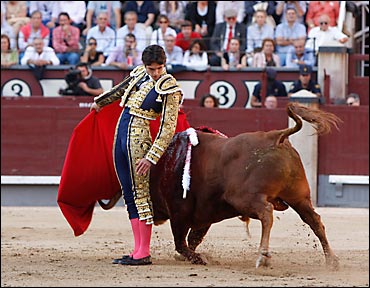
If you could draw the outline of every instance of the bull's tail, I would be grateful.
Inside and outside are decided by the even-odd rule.
[[[283,130],[278,140],[278,143],[282,143],[286,138],[295,133],[299,131],[302,127],[302,120],[297,116],[299,116],[304,120],[308,122],[313,126],[316,131],[316,134],[321,135],[327,134],[331,131],[331,127],[334,126],[339,131],[338,124],[343,121],[333,113],[332,113],[313,108],[306,107],[294,102],[290,102],[287,106],[287,110],[288,116],[292,118],[296,123],[295,127],[288,128]]]

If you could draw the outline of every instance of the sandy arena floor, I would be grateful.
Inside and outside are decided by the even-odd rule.
[[[255,269],[261,229],[259,221],[251,220],[250,228],[252,239],[247,239],[244,224],[236,218],[223,221],[212,226],[205,239],[197,250],[207,258],[208,266],[198,266],[177,259],[169,223],[153,227],[152,246],[151,254],[153,262],[151,266],[130,267],[110,264],[112,259],[129,252],[133,246],[133,239],[125,207],[116,207],[109,211],[103,211],[100,207],[96,207],[91,225],[85,234],[75,238],[72,230],[57,207],[1,207],[1,287],[8,287],[103,287],[139,287],[185,287],[236,287],[309,287],[369,287],[369,209],[335,208],[316,208],[325,225],[329,241],[334,251],[340,259],[340,271],[332,271],[326,268],[321,245],[311,230],[292,209],[282,212],[274,212],[274,225],[272,229],[270,245],[272,256],[272,267]]]

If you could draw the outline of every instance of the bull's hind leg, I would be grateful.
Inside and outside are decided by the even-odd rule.
[[[269,249],[270,234],[273,223],[273,210],[274,208],[272,204],[266,201],[255,206],[257,212],[257,218],[261,221],[262,231],[259,250],[259,256],[256,262],[256,269],[260,266],[270,266],[271,255]],[[257,208],[263,204],[262,209]]]
[[[175,246],[176,251],[183,256],[189,261],[194,264],[200,264],[205,265],[206,263],[201,257],[200,253],[196,253],[188,247],[188,246],[185,239],[190,227],[186,226],[182,223],[178,223],[172,219],[171,222],[171,227],[174,238]]]
[[[291,206],[300,216],[301,219],[310,226],[313,231],[320,241],[323,249],[326,261],[326,264],[336,270],[339,266],[339,260],[332,250],[327,239],[325,231],[325,227],[322,222],[320,215],[315,212],[310,200],[301,201],[301,202],[297,204]]]
[[[188,245],[191,250],[195,251],[195,250],[199,244],[203,241],[204,237],[207,233],[211,225],[208,226],[200,229],[191,229],[187,238],[188,240]]]

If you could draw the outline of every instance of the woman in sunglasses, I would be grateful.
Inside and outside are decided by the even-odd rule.
[[[164,49],[165,45],[164,41],[165,35],[173,35],[175,38],[177,35],[177,31],[169,26],[170,25],[169,18],[165,15],[159,15],[158,18],[158,28],[154,30],[151,36],[151,40],[150,43],[151,45],[156,44],[162,46]]]
[[[94,37],[90,37],[88,40],[86,47],[83,53],[80,57],[80,61],[83,62],[87,63],[91,66],[101,66],[103,62],[104,64],[105,58],[102,51],[98,51],[96,49],[97,45],[97,41]]]

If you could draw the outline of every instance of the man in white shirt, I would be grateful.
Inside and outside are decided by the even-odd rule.
[[[329,15],[324,14],[319,17],[319,23],[320,25],[311,29],[308,35],[308,40],[306,44],[306,48],[309,48],[315,51],[316,55],[320,47],[326,43],[330,42],[337,41],[338,45],[345,44],[348,40],[348,36],[341,32],[337,27],[333,27],[329,26],[330,20]]]
[[[180,47],[175,45],[176,38],[174,35],[170,34],[166,34],[164,37],[165,46],[164,49],[166,54],[167,60],[166,64],[175,65],[182,64],[183,60],[183,51]]]
[[[97,18],[97,25],[89,29],[87,33],[86,41],[86,45],[88,44],[88,40],[92,37],[96,39],[97,43],[96,51],[102,51],[106,59],[114,49],[116,42],[116,34],[114,30],[108,26],[109,22],[108,15],[106,12],[100,12]]]
[[[171,73],[188,70],[187,69],[183,64],[183,51],[181,47],[175,45],[176,39],[176,37],[172,34],[166,34],[164,37],[164,48],[167,60],[166,63],[166,68],[169,73]]]
[[[45,45],[42,38],[38,37],[36,37],[33,42],[33,46],[29,46],[25,51],[24,55],[21,59],[21,65],[41,66],[50,65],[59,65],[60,61],[56,55],[54,49],[50,47],[45,47]]]
[[[136,12],[134,11],[129,11],[125,13],[124,18],[125,25],[122,27],[117,31],[117,41],[116,46],[120,46],[123,47],[124,45],[124,39],[127,34],[130,33],[134,34],[136,38],[137,45],[137,49],[141,52],[143,52],[147,45],[149,39],[147,39],[146,31],[143,27],[142,23],[138,23],[138,17]]]

